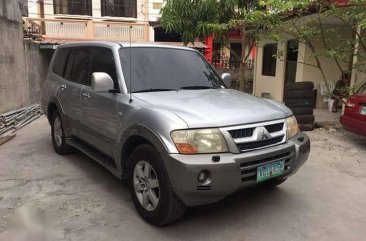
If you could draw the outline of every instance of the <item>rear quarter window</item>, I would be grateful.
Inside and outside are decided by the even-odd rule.
[[[64,76],[64,73],[65,67],[70,50],[67,48],[61,48],[57,50],[54,62],[53,63],[52,71],[53,73],[62,77]]]

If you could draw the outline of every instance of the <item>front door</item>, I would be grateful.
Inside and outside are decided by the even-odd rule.
[[[113,151],[114,143],[117,138],[119,116],[116,109],[119,94],[113,93],[98,93],[93,91],[89,80],[89,82],[84,85],[81,94],[81,103],[83,111],[82,128],[82,139],[98,149],[110,157],[113,157]],[[109,74],[115,83],[114,89],[119,90],[118,80],[117,78],[116,67],[112,50],[100,47],[92,47],[92,60],[90,69],[90,73],[99,72],[103,72]]]

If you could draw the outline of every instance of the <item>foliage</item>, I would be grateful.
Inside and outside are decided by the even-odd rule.
[[[281,41],[289,39],[295,39],[306,45],[311,52],[311,57],[316,61],[304,64],[318,68],[322,75],[323,81],[328,82],[321,59],[325,58],[332,59],[342,73],[351,73],[353,68],[366,74],[366,33],[359,31],[359,27],[366,28],[366,5],[365,0],[350,0],[351,5],[343,6],[336,5],[336,1],[318,0],[262,0],[258,1],[222,0],[170,0],[163,10],[161,23],[167,32],[181,32],[184,43],[193,42],[196,38],[213,34],[216,38],[225,42],[229,30],[236,29],[242,32],[244,43],[250,46],[255,42],[259,46],[268,41]],[[336,21],[347,27],[356,38],[351,36],[344,40],[344,33],[331,24]],[[352,63],[355,56],[359,61],[352,67]],[[359,52],[354,52],[356,43],[359,47]],[[366,80],[363,85],[357,88],[363,90]],[[350,88],[349,92],[354,92],[356,88]],[[324,48],[318,48],[320,42]]]

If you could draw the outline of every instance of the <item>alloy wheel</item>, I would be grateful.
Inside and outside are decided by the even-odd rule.
[[[155,171],[149,163],[145,161],[139,161],[135,166],[133,174],[133,179],[136,196],[142,207],[148,211],[154,211],[157,207],[159,203],[160,191],[159,186],[159,182]]]
[[[55,142],[57,146],[61,146],[62,144],[62,138],[63,134],[62,133],[62,129],[61,122],[59,117],[57,117],[54,119],[54,123],[53,128],[54,128],[53,133]]]

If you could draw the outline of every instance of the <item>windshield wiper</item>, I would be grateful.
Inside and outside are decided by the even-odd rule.
[[[152,92],[167,91],[176,91],[176,89],[169,89],[161,88],[158,88],[154,89],[148,89],[131,92],[134,93],[139,93],[148,92]]]
[[[184,86],[186,87],[181,87],[181,89],[192,90],[208,89],[214,89],[213,87],[207,86]]]

